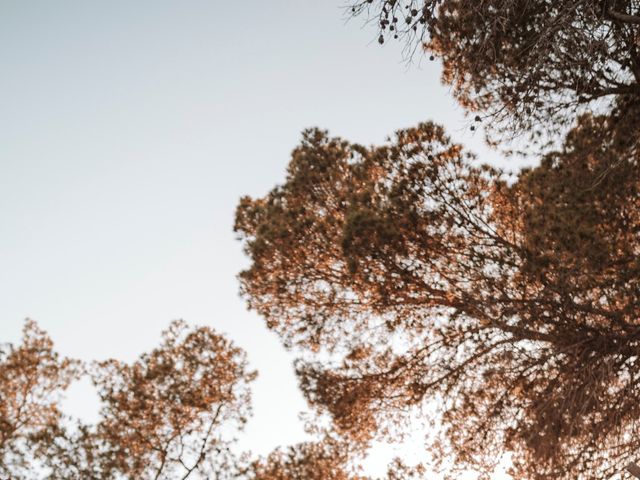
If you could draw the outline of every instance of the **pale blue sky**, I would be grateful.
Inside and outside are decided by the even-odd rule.
[[[381,142],[392,131],[430,118],[446,125],[452,135],[477,151],[482,150],[480,135],[473,136],[446,88],[439,85],[439,63],[426,61],[406,67],[398,45],[377,46],[375,31],[356,20],[345,24],[341,0],[242,1],[199,0],[73,1],[0,0],[0,316],[0,341],[17,341],[24,317],[32,317],[50,333],[61,353],[88,360],[114,357],[128,361],[157,344],[161,330],[175,317],[217,328],[247,350],[252,366],[261,372],[254,387],[255,415],[248,425],[246,445],[261,453],[304,438],[297,413],[305,407],[292,374],[291,359],[257,316],[246,311],[235,277],[246,262],[232,231],[234,208],[241,194],[262,195],[283,179],[289,155],[305,127],[320,126],[348,139],[364,143]],[[96,407],[85,389],[76,388],[69,403],[75,411],[87,416]]]

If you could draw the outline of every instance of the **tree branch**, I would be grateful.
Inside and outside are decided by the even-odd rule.
[[[180,461],[187,471],[181,480],[186,480],[191,474],[191,473],[197,469],[204,458],[207,444],[212,431],[222,410],[222,409],[225,404],[221,403],[218,407],[210,423],[202,443],[197,460],[192,467],[188,467],[182,462],[182,458]]]
[[[628,23],[636,25],[640,25],[640,17],[635,15],[631,15],[623,13],[618,12],[611,9],[606,9],[606,16],[610,19],[619,21],[624,23]]]
[[[637,478],[640,478],[640,467],[636,464],[632,462],[630,462],[625,468],[627,469],[626,470]]]

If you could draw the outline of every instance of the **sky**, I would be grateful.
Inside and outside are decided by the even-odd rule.
[[[291,357],[239,296],[236,276],[248,263],[232,230],[235,206],[242,195],[261,196],[284,180],[285,167],[303,129],[316,125],[349,140],[365,144],[380,143],[395,130],[431,119],[446,126],[450,134],[490,163],[501,162],[497,153],[488,151],[445,87],[440,84],[440,64],[419,58],[407,65],[398,44],[377,45],[375,30],[360,20],[346,21],[343,2],[331,0],[262,1],[180,0],[109,0],[0,0],[0,325],[0,342],[18,342],[24,318],[34,318],[51,336],[61,354],[85,360],[117,359],[130,361],[158,344],[162,330],[179,317],[194,325],[208,325],[225,334],[246,351],[251,365],[261,374],[253,386],[254,409],[242,445],[264,455],[278,445],[287,445],[306,438],[297,414],[307,407],[296,386]],[[66,408],[84,418],[95,418],[97,405],[89,386],[80,384],[71,390]]]

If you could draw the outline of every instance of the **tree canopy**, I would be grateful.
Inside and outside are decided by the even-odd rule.
[[[0,473],[10,479],[76,479],[80,480],[141,479],[234,478],[236,465],[229,448],[250,413],[250,394],[248,386],[256,374],[247,368],[245,353],[206,326],[189,330],[183,322],[175,322],[164,332],[162,345],[130,364],[111,360],[82,367],[81,362],[60,358],[47,335],[30,320],[25,326],[23,342],[17,347],[10,345],[0,352],[0,413]],[[85,371],[97,387],[102,406],[99,421],[94,425],[83,424],[61,413],[60,402],[64,390]]]
[[[62,392],[68,388],[72,381],[78,378],[81,372],[79,362],[60,357],[53,349],[52,340],[32,321],[27,321],[24,326],[22,344],[17,346],[7,345],[0,347],[0,477],[18,480],[28,479],[33,466],[33,454],[41,438],[46,435],[49,429],[59,423],[63,415],[59,407]]]
[[[453,87],[453,94],[464,107],[478,113],[480,118],[490,117],[489,132],[493,140],[504,140],[504,126],[512,133],[527,131],[536,139],[546,138],[543,134],[573,125],[577,113],[595,111],[603,113],[617,109],[617,115],[626,116],[625,107],[630,104],[637,104],[640,97],[640,58],[638,50],[638,40],[640,33],[640,3],[634,0],[577,0],[563,1],[541,0],[360,0],[352,3],[350,15],[363,16],[378,25],[380,44],[394,37],[406,41],[409,52],[423,48],[443,62],[442,80]],[[636,134],[630,128],[626,134]]]
[[[639,412],[637,351],[640,340],[637,318],[640,307],[640,210],[638,206],[639,171],[637,162],[619,153],[627,147],[611,138],[603,125],[610,117],[585,115],[566,138],[563,147],[546,155],[539,166],[511,178],[489,166],[481,166],[459,145],[452,143],[439,125],[428,123],[400,131],[384,146],[362,147],[314,129],[306,131],[290,162],[285,183],[260,199],[242,198],[237,211],[236,228],[253,263],[239,278],[248,301],[301,357],[297,367],[302,388],[311,404],[332,416],[337,431],[358,444],[399,431],[408,411],[436,406],[436,412],[421,414],[425,424],[436,418],[442,426],[427,448],[439,459],[451,455],[457,465],[490,472],[503,452],[513,452],[513,471],[518,479],[608,478],[640,449],[640,440],[632,434]]]
[[[129,364],[113,360],[87,364],[60,356],[53,348],[53,341],[30,320],[25,323],[23,341],[18,345],[7,344],[0,348],[0,477],[15,480],[190,480],[374,480],[360,474],[361,450],[333,434],[326,433],[316,440],[277,449],[264,458],[237,449],[236,439],[251,414],[250,384],[256,377],[256,372],[248,369],[245,352],[207,326],[190,328],[182,321],[173,322],[163,334],[160,346]],[[84,375],[88,375],[96,386],[101,405],[97,423],[86,423],[64,413],[61,404],[66,388]],[[423,466],[408,467],[397,458],[389,467],[385,480],[423,479]]]
[[[96,435],[104,450],[101,456],[105,461],[107,471],[114,470],[128,478],[172,479],[177,478],[210,478],[212,472],[222,472],[229,468],[229,447],[233,438],[228,435],[243,427],[250,412],[250,392],[247,385],[255,378],[255,373],[248,370],[245,353],[223,337],[210,329],[202,327],[189,332],[184,324],[176,322],[164,333],[162,345],[130,366],[114,360],[97,364],[93,377],[102,403],[101,418],[96,428]]]
[[[359,456],[348,443],[330,436],[326,436],[319,441],[302,443],[283,449],[278,449],[273,452],[265,459],[255,461],[251,467],[250,480],[374,480],[369,477],[362,476],[357,472],[361,469],[352,463],[353,456]],[[421,465],[410,467],[404,464],[401,459],[396,458],[389,464],[386,475],[382,480],[420,480],[425,478],[425,468]]]

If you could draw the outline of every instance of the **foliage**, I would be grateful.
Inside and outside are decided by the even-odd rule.
[[[78,361],[60,358],[48,336],[31,321],[27,321],[21,346],[6,345],[0,353],[0,476],[17,480],[146,480],[181,479],[254,480],[373,480],[359,475],[355,460],[361,454],[353,446],[335,436],[326,434],[322,439],[275,450],[265,458],[253,458],[249,451],[241,455],[235,450],[235,434],[241,430],[251,412],[250,384],[257,375],[248,369],[245,353],[221,335],[206,327],[190,328],[182,321],[173,322],[165,332],[160,345],[131,364],[110,360],[84,366]],[[84,374],[90,375],[98,391],[102,406],[97,424],[85,424],[62,415],[60,405],[65,389]],[[422,466],[408,467],[396,459],[389,467],[388,480],[424,478]]]
[[[93,376],[103,404],[100,422],[97,427],[98,438],[106,447],[102,457],[106,459],[108,470],[114,469],[130,478],[186,478],[192,474],[194,478],[208,478],[211,471],[224,471],[230,439],[225,439],[225,430],[232,431],[242,427],[250,413],[250,393],[247,386],[256,376],[248,371],[245,353],[232,345],[228,340],[207,328],[200,328],[188,333],[184,324],[174,322],[164,334],[162,345],[130,366],[114,360],[99,363]],[[213,462],[203,473],[199,472],[204,461]]]
[[[324,441],[302,443],[288,448],[275,450],[264,460],[255,462],[252,467],[251,480],[323,480],[327,479],[336,480],[367,480],[363,477],[358,477],[349,467],[349,453],[347,447],[327,437]]]
[[[29,472],[34,478],[69,479],[180,479],[195,478],[233,478],[235,464],[229,448],[233,441],[233,434],[243,427],[250,412],[250,393],[248,386],[257,374],[248,370],[245,353],[210,328],[202,327],[189,330],[183,322],[174,322],[163,334],[163,344],[130,365],[113,360],[93,364],[88,370],[98,390],[102,407],[97,425],[74,425],[70,422],[62,422],[58,404],[61,392],[76,375],[78,362],[60,360],[52,350],[51,340],[31,322],[27,322],[23,344],[17,348],[10,347],[0,365],[2,375],[0,409],[3,415],[0,455],[4,472],[10,478],[24,478]],[[33,459],[39,460],[42,468],[35,469]]]
[[[0,477],[18,480],[31,478],[34,461],[33,453],[48,430],[62,420],[62,414],[58,405],[60,395],[81,372],[79,363],[59,356],[52,348],[51,339],[32,321],[27,321],[24,326],[22,344],[18,346],[6,345],[0,347]]]
[[[331,436],[327,436],[319,441],[302,443],[283,449],[278,449],[273,452],[265,459],[255,461],[252,465],[249,480],[374,480],[369,477],[360,476],[357,469],[353,465],[353,458],[360,454],[354,450],[353,445]],[[421,465],[410,467],[404,464],[400,459],[396,458],[388,467],[387,475],[382,480],[419,480],[425,478],[425,468]]]
[[[486,124],[493,139],[504,139],[505,125],[512,132],[530,131],[536,141],[544,131],[554,131],[573,124],[577,113],[596,109],[605,112],[622,104],[637,104],[640,94],[640,58],[638,50],[638,40],[640,33],[640,4],[635,0],[572,0],[568,1],[527,0],[358,0],[352,4],[351,15],[364,16],[378,25],[381,43],[391,37],[405,39],[410,52],[423,48],[443,61],[443,82],[452,86],[455,97],[468,109],[492,120]]]
[[[497,170],[475,164],[472,157],[448,139],[440,127],[429,123],[401,131],[385,146],[364,148],[315,130],[306,130],[301,145],[294,150],[285,183],[260,199],[242,198],[235,224],[253,264],[239,276],[248,301],[301,357],[297,368],[302,388],[311,404],[332,415],[337,431],[359,444],[399,430],[408,410],[437,404],[437,418],[424,414],[425,425],[436,419],[443,425],[429,449],[442,460],[451,455],[458,467],[491,472],[502,453],[513,452],[515,477],[527,479],[606,479],[640,448],[633,426],[640,413],[637,355],[640,339],[637,318],[640,307],[640,212],[638,205],[639,172],[637,158],[629,156],[624,136],[611,138],[604,126],[611,118],[584,116],[567,137],[563,148],[545,156],[539,167],[522,172],[513,183]]]

